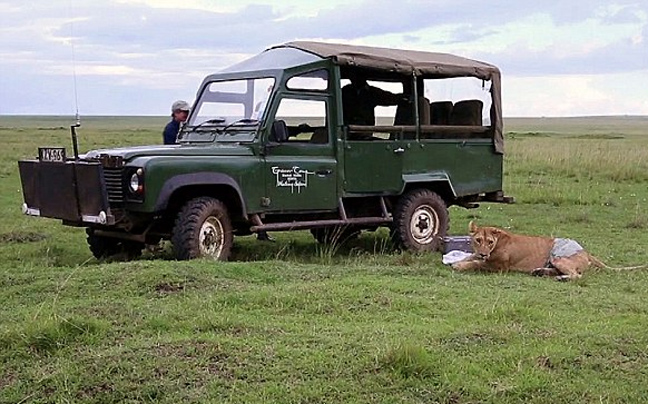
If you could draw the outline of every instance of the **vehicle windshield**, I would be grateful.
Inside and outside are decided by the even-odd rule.
[[[254,140],[257,130],[263,121],[270,96],[275,82],[275,78],[256,78],[254,79],[241,79],[221,81],[215,81],[208,84],[197,100],[189,119],[181,131],[179,138],[179,142],[209,142],[213,141],[222,142],[237,142]]]

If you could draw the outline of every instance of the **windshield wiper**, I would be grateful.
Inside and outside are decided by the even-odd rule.
[[[243,118],[232,122],[221,129],[216,130],[220,134],[221,134],[225,132],[230,128],[237,125],[242,124],[247,124],[245,125],[254,124],[258,124],[260,120],[248,118]]]
[[[209,119],[205,121],[204,121],[199,124],[190,128],[194,131],[205,125],[210,124],[221,124],[225,122],[227,120],[224,118],[212,118],[214,119]]]
[[[194,132],[195,131],[204,125],[211,124],[221,124],[225,122],[225,118],[219,118],[221,117],[217,118],[214,118],[206,120],[195,126],[189,126],[190,130],[190,132]],[[180,136],[179,134],[178,139],[183,139],[184,135],[188,133],[185,129],[187,126],[185,123],[180,130]]]

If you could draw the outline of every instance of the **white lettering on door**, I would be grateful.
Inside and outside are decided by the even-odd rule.
[[[294,193],[296,188],[297,193],[301,193],[301,188],[308,188],[308,175],[311,175],[315,173],[296,166],[289,168],[282,168],[276,166],[271,168],[272,172],[276,177],[276,187],[287,187],[291,188],[291,193]]]

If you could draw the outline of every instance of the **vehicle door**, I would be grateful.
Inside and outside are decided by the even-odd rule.
[[[409,125],[412,129],[414,122],[398,122],[408,104],[394,101],[405,93],[404,84],[402,80],[369,80],[362,84],[355,84],[348,78],[341,79],[343,115],[349,112],[356,114],[342,117],[344,124],[344,145],[343,149],[344,169],[344,192],[357,194],[376,193],[384,194],[398,192],[403,188],[402,170],[403,166],[403,157],[408,151],[407,141],[403,141],[402,125]],[[360,90],[356,90],[358,94],[353,97],[345,98],[356,93],[352,90],[359,86]],[[352,74],[348,77],[366,76],[357,72]],[[344,89],[350,89],[346,94]],[[401,126],[395,127],[396,122]]]
[[[274,212],[308,210],[336,210],[338,205],[337,184],[338,167],[334,151],[333,132],[329,121],[330,111],[330,104],[326,96],[292,96],[282,95],[278,100],[276,111],[272,120],[273,133],[269,135],[265,150],[265,165],[264,169],[265,187],[265,199],[264,204],[268,211]]]
[[[356,138],[353,133],[347,132],[347,137],[344,144],[345,191],[349,193],[371,193],[376,192],[385,193],[401,191],[403,184],[402,172],[403,164],[403,156],[407,151],[409,145],[399,139],[393,139],[394,134],[386,132],[378,132],[364,133]]]

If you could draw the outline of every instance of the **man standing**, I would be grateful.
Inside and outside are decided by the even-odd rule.
[[[350,83],[342,88],[343,114],[343,120],[346,125],[375,125],[375,106],[389,106],[396,105],[409,100],[405,94],[395,94],[367,84],[367,78],[359,72],[351,72],[349,76]]]
[[[168,123],[164,129],[163,134],[163,138],[164,144],[175,144],[180,128],[181,123],[183,123],[187,120],[190,109],[190,105],[186,101],[182,100],[178,100],[173,103],[171,108],[172,112],[171,116],[172,120]]]

